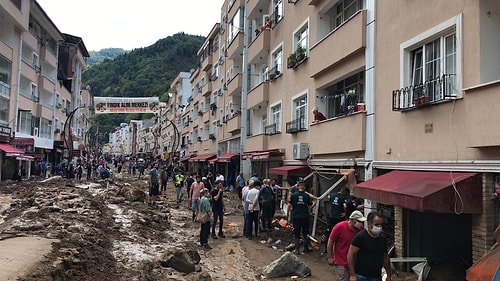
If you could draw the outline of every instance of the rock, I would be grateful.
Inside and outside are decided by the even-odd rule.
[[[302,277],[306,277],[311,275],[311,271],[309,267],[304,263],[298,259],[295,255],[289,252],[286,252],[278,259],[274,261],[269,265],[264,268],[262,275],[265,278],[269,278],[286,277],[296,275]]]
[[[200,271],[200,269],[198,265],[201,259],[201,258],[197,251],[190,250],[186,251],[178,249],[170,249],[165,253],[163,254],[160,261],[160,265],[164,267],[171,267],[180,272],[188,274],[193,272]]]
[[[122,195],[127,199],[125,200],[127,200],[131,202],[142,202],[144,201],[146,197],[146,193],[144,191],[131,187],[126,187],[121,190]]]

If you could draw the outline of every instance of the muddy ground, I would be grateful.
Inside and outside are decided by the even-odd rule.
[[[291,229],[287,228],[262,233],[260,238],[249,240],[242,236],[242,217],[241,204],[235,193],[226,192],[224,196],[226,207],[225,229],[226,238],[210,239],[212,250],[202,249],[199,245],[199,224],[192,221],[190,212],[185,201],[180,204],[175,203],[172,182],[155,206],[146,204],[147,180],[124,175],[122,179],[115,178],[113,182],[99,181],[80,182],[58,178],[44,181],[34,180],[19,182],[1,182],[0,187],[0,241],[22,236],[34,236],[53,239],[52,248],[33,268],[17,279],[25,281],[70,280],[259,280],[263,268],[282,255],[285,247],[292,242]],[[160,261],[164,252],[178,250],[194,250],[201,256],[199,271],[187,274],[179,272],[171,267],[164,267]],[[299,255],[299,259],[303,261],[311,268],[312,276],[303,280],[337,280],[332,268],[326,264],[326,256],[316,249],[311,253]],[[415,274],[402,274],[394,280],[416,280]],[[270,246],[277,240],[282,240],[275,250]],[[291,280],[289,276],[273,280]]]

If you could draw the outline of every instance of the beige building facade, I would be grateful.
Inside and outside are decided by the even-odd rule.
[[[89,111],[82,111],[72,115],[71,123],[66,122],[68,116],[76,107],[88,108],[91,100],[89,89],[84,89],[81,74],[86,67],[85,57],[89,56],[81,38],[67,34],[61,33],[36,1],[17,0],[19,1],[0,1],[1,24],[0,41],[1,78],[0,85],[1,92],[0,103],[1,108],[0,125],[10,131],[3,150],[2,179],[10,178],[18,170],[24,178],[39,172],[35,163],[45,161],[53,166],[61,161],[62,157],[72,157],[72,150],[85,150],[85,134],[89,127]],[[11,150],[12,146],[19,151]]]

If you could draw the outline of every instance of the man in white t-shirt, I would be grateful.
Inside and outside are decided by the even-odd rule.
[[[223,175],[222,175],[218,172],[216,173],[215,182],[221,181],[219,182],[222,182],[224,188],[225,186],[225,179]]]

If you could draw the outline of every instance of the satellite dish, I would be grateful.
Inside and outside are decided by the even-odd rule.
[[[168,95],[171,99],[174,95],[172,92],[169,92]]]

